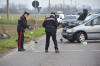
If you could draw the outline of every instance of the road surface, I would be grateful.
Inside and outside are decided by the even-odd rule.
[[[49,52],[47,53],[46,54],[44,50],[45,44],[45,35],[37,39],[38,43],[39,44],[33,44],[33,41],[31,41],[25,44],[25,48],[27,50],[23,52],[19,52],[18,53],[17,48],[12,50],[6,55],[1,58],[0,59],[0,66],[100,66],[100,43],[99,39],[98,41],[93,40],[95,41],[88,41],[88,44],[86,45],[82,45],[79,43],[68,43],[66,39],[62,40],[65,41],[61,43],[60,41],[62,29],[59,29],[57,33],[58,46],[59,46],[60,53],[55,53],[53,41],[52,43],[52,38],[50,42]]]

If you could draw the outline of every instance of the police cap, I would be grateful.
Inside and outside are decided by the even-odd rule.
[[[24,14],[25,14],[29,15],[30,13],[25,11]]]
[[[55,16],[57,15],[53,12],[50,14],[54,14]]]

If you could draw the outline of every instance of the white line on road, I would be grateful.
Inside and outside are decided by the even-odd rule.
[[[92,51],[100,51],[100,50],[89,50]]]
[[[61,51],[86,51],[84,50],[58,50]],[[51,51],[56,51],[54,50],[48,50]]]
[[[97,52],[98,51],[99,53],[100,50],[60,50],[60,52],[81,52],[88,51]],[[36,51],[32,51],[35,52],[44,52],[46,51],[34,50]],[[47,50],[50,52],[55,52],[55,50]]]

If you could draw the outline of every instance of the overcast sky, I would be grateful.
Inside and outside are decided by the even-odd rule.
[[[82,5],[88,5],[92,7],[93,9],[93,2],[94,4],[94,9],[100,9],[100,0],[76,0],[77,1],[76,4],[77,2],[77,7],[80,7]],[[35,0],[9,0],[10,4],[11,3],[19,4],[17,3],[27,4],[30,9],[34,8],[32,6],[32,2]],[[38,0],[40,4],[41,7],[45,7],[48,6],[49,2],[49,0]],[[51,0],[51,4],[57,4],[62,3],[63,5],[63,0]],[[0,8],[2,4],[6,4],[6,0],[0,0]],[[65,0],[65,4],[70,4],[71,2],[71,0],[66,0]],[[75,0],[72,0],[73,2],[72,3],[74,7],[75,5]]]

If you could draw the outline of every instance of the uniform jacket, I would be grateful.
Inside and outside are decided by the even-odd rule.
[[[23,16],[21,16],[18,21],[17,31],[25,31],[26,28],[29,28],[29,25],[27,25],[27,21],[25,17]]]
[[[41,25],[45,28],[45,32],[55,32],[56,34],[58,23],[56,18],[53,17],[55,16],[51,16],[45,19],[43,24]]]

